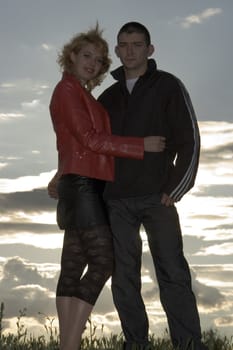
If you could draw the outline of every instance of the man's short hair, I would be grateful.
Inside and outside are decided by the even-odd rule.
[[[117,35],[117,39],[119,42],[119,37],[122,33],[126,33],[130,34],[136,32],[136,33],[140,33],[144,35],[147,46],[148,46],[152,43],[151,42],[150,34],[147,28],[142,24],[138,22],[128,22],[122,26]]]

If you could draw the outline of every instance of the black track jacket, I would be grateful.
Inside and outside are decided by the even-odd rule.
[[[148,71],[138,79],[131,94],[127,91],[123,66],[119,67],[110,74],[118,81],[101,93],[99,100],[107,110],[110,116],[112,131],[115,135],[144,137],[154,135],[162,135],[166,137],[166,151],[158,153],[145,152],[144,160],[116,158],[115,163],[115,182],[107,182],[104,194],[105,199],[112,199],[146,195],[155,193],[159,194],[165,193],[178,202],[182,197],[194,184],[198,166],[200,149],[200,137],[194,110],[188,93],[182,82],[175,76],[167,72],[157,70],[156,63],[153,59],[148,59]]]

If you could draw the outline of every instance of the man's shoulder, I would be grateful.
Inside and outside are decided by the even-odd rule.
[[[164,87],[167,90],[179,90],[180,88],[184,88],[184,85],[180,78],[178,77],[174,74],[170,72],[162,70],[157,70],[157,79],[158,79],[160,83],[160,87]]]
[[[116,82],[114,83],[107,88],[99,95],[98,100],[100,101],[104,101],[107,97],[107,100],[110,96],[114,96],[117,92],[119,88],[119,82]]]
[[[158,68],[157,73],[162,80],[163,78],[166,82],[170,82],[175,84],[179,82],[180,80],[176,75],[172,73],[167,71],[161,70],[160,71]]]

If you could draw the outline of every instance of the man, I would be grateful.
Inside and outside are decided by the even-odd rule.
[[[118,312],[126,341],[123,348],[130,350],[137,345],[141,349],[148,347],[148,319],[141,293],[141,267],[142,245],[140,234],[140,225],[144,226],[153,260],[159,286],[161,302],[166,313],[172,341],[175,348],[200,350],[207,349],[201,342],[200,322],[195,297],[192,291],[189,267],[184,257],[182,238],[178,215],[174,203],[180,200],[183,196],[194,184],[198,166],[200,146],[199,133],[195,114],[188,94],[182,82],[171,74],[157,69],[155,60],[148,58],[154,53],[154,48],[151,44],[149,31],[142,24],[130,21],[119,30],[115,51],[123,65],[111,73],[117,82],[104,91],[99,100],[110,113],[113,134],[132,136],[163,135],[166,139],[167,149],[161,153],[147,153],[142,161],[116,158],[115,179],[114,183],[107,183],[104,195],[108,207],[114,240],[115,270],[112,279],[112,290],[114,302]]]

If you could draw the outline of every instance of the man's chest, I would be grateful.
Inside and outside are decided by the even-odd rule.
[[[166,107],[168,99],[164,96],[162,96],[157,92],[153,90],[149,90],[143,93],[133,94],[127,97],[122,96],[114,101],[108,110],[110,116],[112,132],[114,134],[130,136],[141,136],[161,134],[162,130],[164,129],[164,125],[166,118]]]

